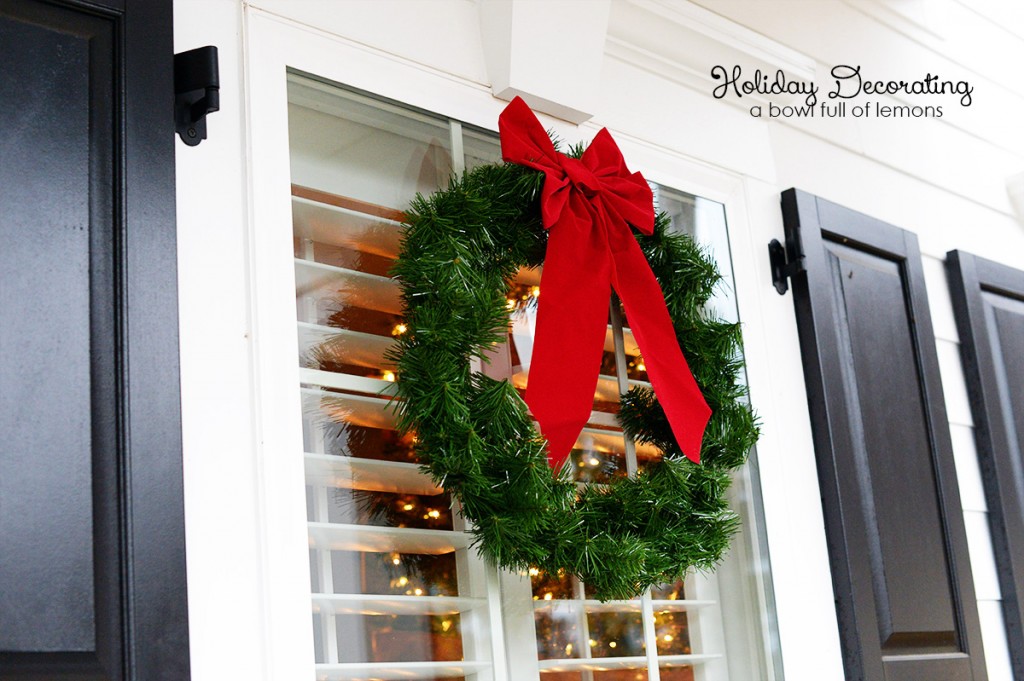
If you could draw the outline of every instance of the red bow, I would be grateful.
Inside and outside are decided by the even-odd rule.
[[[640,173],[630,173],[613,138],[602,128],[579,160],[558,153],[538,120],[523,100],[516,96],[498,118],[503,159],[545,172],[541,206],[543,223],[550,231],[541,285],[536,332],[526,400],[549,445],[549,462],[555,471],[560,470],[590,415],[604,348],[611,287],[618,293],[644,360],[649,378],[684,454],[698,463],[703,433],[711,413],[682,355],[661,289],[628,225],[651,235],[655,220],[652,191]]]

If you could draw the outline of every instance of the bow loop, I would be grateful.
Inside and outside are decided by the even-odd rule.
[[[628,226],[652,234],[655,220],[652,190],[640,173],[631,173],[609,131],[601,129],[579,160],[558,153],[539,121],[523,100],[516,96],[498,118],[503,159],[546,173],[541,202],[543,224],[550,232],[541,287],[545,293],[539,304],[536,337],[526,399],[549,444],[549,462],[557,472],[568,456],[590,415],[604,350],[609,300],[612,287],[620,295],[649,376],[682,451],[692,460],[699,461],[700,446],[710,411],[683,357],[658,283]]]

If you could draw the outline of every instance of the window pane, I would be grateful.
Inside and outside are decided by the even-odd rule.
[[[472,551],[451,499],[420,471],[413,451],[414,435],[399,435],[387,395],[396,376],[386,356],[396,337],[404,333],[398,285],[388,275],[400,248],[401,209],[418,192],[428,194],[447,181],[455,165],[451,156],[452,127],[448,121],[357,94],[295,74],[289,78],[289,99],[297,326],[305,460],[310,544],[311,601],[318,675],[327,678],[370,678],[397,670],[411,678],[462,678],[489,668],[490,647],[487,635],[486,569]],[[474,158],[490,160],[495,148],[480,136],[470,145]]]
[[[288,79],[297,330],[310,544],[310,579],[318,677],[364,678],[401,673],[413,678],[490,678],[492,646],[501,646],[501,613],[489,613],[501,600],[487,567],[474,552],[451,498],[421,472],[413,450],[414,436],[398,434],[388,397],[396,369],[386,358],[395,338],[404,333],[398,285],[388,275],[399,251],[402,210],[417,193],[428,194],[447,182],[452,173],[501,159],[496,135],[293,73]],[[534,569],[520,592],[529,642],[507,651],[511,679],[527,655],[544,680],[617,681],[644,679],[722,681],[766,677],[757,584],[750,585],[755,545],[738,541],[720,574],[729,603],[724,606],[719,577],[692,576],[631,601],[599,603],[584,584],[566,575],[545,575]],[[627,441],[616,421],[620,393],[634,385],[649,386],[644,360],[621,309],[610,309],[604,353],[590,419],[568,460],[569,472],[579,484],[603,484],[654,464],[662,456],[656,448]],[[681,192],[655,187],[657,206],[671,215],[674,228],[692,235],[711,250],[725,279],[708,311],[728,321],[738,320],[723,205]],[[509,291],[508,377],[523,395],[528,381],[542,271],[523,269]],[[740,475],[737,482],[739,508],[750,507],[751,479]],[[726,632],[723,607],[729,607],[730,624]]]

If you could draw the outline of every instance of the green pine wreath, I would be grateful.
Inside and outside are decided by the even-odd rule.
[[[739,325],[711,318],[705,307],[721,277],[715,265],[690,237],[670,232],[668,216],[659,214],[651,237],[633,231],[663,291],[681,348],[713,414],[704,434],[700,465],[690,462],[679,449],[657,398],[649,388],[634,387],[621,397],[619,420],[628,437],[660,448],[663,459],[634,476],[580,489],[567,475],[554,476],[547,461],[545,441],[532,423],[526,405],[511,383],[471,371],[471,357],[486,361],[487,350],[507,339],[509,324],[508,295],[518,268],[542,265],[547,237],[539,211],[544,174],[512,163],[477,166],[430,196],[417,196],[407,213],[400,254],[392,272],[401,285],[406,329],[388,357],[397,365],[397,416],[400,430],[415,433],[415,451],[434,481],[457,498],[480,552],[502,568],[520,572],[534,567],[553,575],[565,570],[585,582],[601,600],[634,598],[651,586],[680,580],[690,568],[710,570],[719,562],[740,522],[725,498],[732,472],[743,464],[758,435],[758,425],[737,375],[741,371]]]

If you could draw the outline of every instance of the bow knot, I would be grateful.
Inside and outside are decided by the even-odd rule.
[[[640,173],[629,173],[619,149],[606,129],[601,129],[579,160],[558,153],[537,118],[521,98],[515,97],[498,118],[503,159],[546,173],[541,200],[542,221],[550,231],[541,283],[544,294],[538,305],[536,335],[525,399],[549,444],[549,463],[558,472],[590,417],[607,333],[609,299],[612,287],[619,294],[653,387],[683,453],[698,462],[704,429],[711,413],[682,355],[661,289],[629,226],[651,235],[655,220],[652,191]]]
[[[588,198],[594,198],[602,189],[600,181],[588,167],[581,160],[566,156],[561,159],[561,165],[565,173],[571,184]]]

